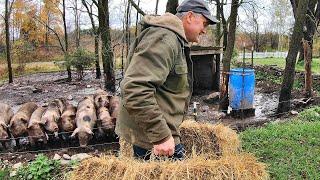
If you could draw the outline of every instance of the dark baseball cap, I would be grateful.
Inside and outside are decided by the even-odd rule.
[[[177,8],[177,13],[179,13],[191,11],[195,13],[197,13],[201,14],[206,18],[209,20],[209,24],[215,24],[219,22],[214,16],[212,16],[206,3],[202,0],[184,0]]]

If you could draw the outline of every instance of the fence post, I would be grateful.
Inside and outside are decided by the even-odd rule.
[[[254,47],[252,45],[251,52],[251,65],[252,69],[254,65],[253,63],[254,49]]]
[[[244,42],[243,44],[243,69],[245,66],[245,48],[246,44]]]

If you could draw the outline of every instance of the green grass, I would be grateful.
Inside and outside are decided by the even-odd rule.
[[[295,119],[289,122],[277,124],[272,123],[265,127],[261,128],[249,129],[241,133],[241,137],[244,150],[255,154],[255,156],[259,157],[261,161],[267,164],[272,179],[319,179],[320,165],[320,107],[310,109],[300,114],[297,119]]]
[[[283,69],[285,68],[285,58],[266,58],[262,59],[254,59],[254,65],[271,65],[276,66]],[[312,72],[316,74],[320,74],[320,59],[318,58],[313,58],[312,65]],[[304,71],[304,66],[303,62],[301,63],[296,64],[296,70],[299,71]],[[252,62],[251,61],[251,59],[246,59],[246,63]]]
[[[38,73],[45,72],[54,72],[61,71],[61,70],[58,66],[53,63],[55,62],[35,62],[33,63],[27,63],[24,69],[24,71],[18,70],[17,69],[18,65],[17,64],[13,64],[13,69],[14,77],[20,76],[23,75]],[[8,80],[8,73],[7,69],[6,64],[0,64],[0,84],[4,83],[3,82]]]

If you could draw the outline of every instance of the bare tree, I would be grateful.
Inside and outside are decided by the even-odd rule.
[[[179,4],[178,0],[168,0],[166,6],[166,12],[171,12],[169,13],[176,14],[177,13],[176,8],[177,8]]]
[[[298,61],[300,61],[304,60],[305,68],[305,96],[307,97],[311,97],[312,95],[312,75],[311,66],[313,53],[313,41],[315,33],[320,21],[320,2],[316,0],[310,0],[308,4],[307,15],[306,17],[305,28],[303,32],[303,39],[301,42],[300,53]],[[291,0],[292,10],[293,8],[294,18],[298,16],[294,13],[297,13],[297,0]]]
[[[299,0],[298,5],[295,23],[294,26],[293,35],[292,33],[288,54],[286,58],[286,64],[284,72],[284,76],[281,87],[278,107],[277,112],[280,113],[287,112],[290,110],[290,106],[291,92],[294,80],[295,72],[295,64],[297,55],[300,47],[300,43],[303,36],[303,27],[305,23],[308,4],[310,0]]]
[[[155,14],[157,15],[158,13],[158,8],[159,0],[156,0]]]
[[[259,20],[259,14],[261,14],[261,12],[259,12],[259,8],[255,2],[253,0],[252,2],[244,4],[243,4],[242,8],[244,9],[246,16],[246,18],[244,22],[245,26],[246,27],[242,28],[245,33],[247,34],[251,41],[253,45],[255,51],[258,52],[260,51],[260,46],[259,42],[260,36],[258,18]]]
[[[9,27],[10,23],[10,16],[12,8],[13,2],[10,3],[9,0],[6,0],[5,3],[5,15],[4,19],[5,21],[5,25],[6,49],[6,53],[7,63],[8,69],[9,83],[12,83],[13,81],[13,75],[11,63],[11,56],[10,39],[10,31]]]
[[[62,16],[63,22],[64,32],[65,48],[65,59],[67,59],[69,54],[68,53],[68,36],[67,32],[66,15],[66,7],[65,0],[62,0],[62,9],[63,7]],[[67,64],[69,65],[67,65],[68,81],[71,81],[72,79],[71,67],[68,62]]]
[[[131,32],[130,34],[131,15],[131,4],[128,0],[126,11],[126,16],[125,20],[126,19],[125,23],[126,31],[125,38],[126,36],[125,40],[126,38],[126,51],[128,55],[130,44],[130,40],[131,36],[130,38]]]
[[[80,16],[78,8],[78,0],[74,0],[74,13],[75,29],[75,33],[76,47],[79,48],[80,44],[80,22],[79,20]]]
[[[138,33],[138,21],[139,17],[139,13],[137,10],[136,17],[136,22],[135,33],[135,37],[137,37]],[[140,0],[138,0],[137,6],[139,7],[140,4]]]
[[[96,75],[96,79],[100,79],[101,77],[101,73],[99,61],[99,33],[98,28],[95,24],[94,17],[98,17],[97,15],[93,14],[93,9],[94,3],[92,0],[90,4],[87,0],[82,0],[82,3],[86,9],[89,16],[92,27],[94,39],[95,49],[95,61]]]
[[[143,15],[143,16],[147,14],[132,0],[129,0],[133,7],[137,10],[139,14]]]
[[[98,11],[99,27],[99,31],[101,35],[102,45],[102,58],[104,70],[105,85],[105,89],[111,91],[111,92],[115,92],[115,78],[113,66],[114,66],[113,57],[113,52],[111,44],[111,40],[109,22],[109,0],[98,0]]]
[[[228,73],[230,70],[230,64],[234,47],[235,41],[236,26],[237,22],[238,10],[239,4],[240,6],[239,0],[232,0],[231,9],[231,13],[229,19],[229,28],[228,26],[229,31],[227,35],[228,39],[227,38],[228,43],[222,60],[223,64],[222,85],[221,83],[220,90],[220,100],[219,109],[221,110],[225,110],[227,109],[229,104],[228,93],[228,87],[229,77]]]

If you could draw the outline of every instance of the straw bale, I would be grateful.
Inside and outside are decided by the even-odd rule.
[[[187,120],[182,123],[180,127],[181,137],[181,142],[185,147],[187,156],[194,153],[198,154],[201,153],[207,153],[214,155],[219,156],[227,154],[234,154],[239,152],[240,148],[240,142],[239,137],[236,132],[228,127],[221,124],[214,125],[209,123],[201,123],[191,120]]]
[[[85,180],[115,179],[130,180],[140,180],[147,179],[164,180],[169,179],[173,180],[184,179],[186,180],[191,179],[238,179],[250,180],[254,179],[257,180],[268,179],[268,175],[266,171],[266,165],[262,163],[257,162],[256,158],[250,154],[244,153],[224,156],[219,159],[210,159],[205,155],[200,155],[181,161],[173,161],[169,160],[161,161],[147,161],[147,162],[126,157],[120,158],[112,156],[107,156],[100,158],[93,158],[83,161],[71,174],[70,180],[76,180],[80,179]]]
[[[214,125],[209,123],[201,123],[191,120],[186,120],[180,125],[181,138],[181,142],[185,147],[187,157],[193,154],[198,154],[203,153],[210,154],[213,156],[219,157],[226,154],[231,154],[238,153],[240,149],[240,143],[239,138],[236,132],[228,127],[221,124]],[[127,157],[132,157],[133,155],[132,145],[124,140],[120,138],[120,155]]]
[[[119,142],[120,146],[120,150],[119,155],[122,157],[133,157],[133,148],[131,143],[129,143],[124,139],[120,137]]]

